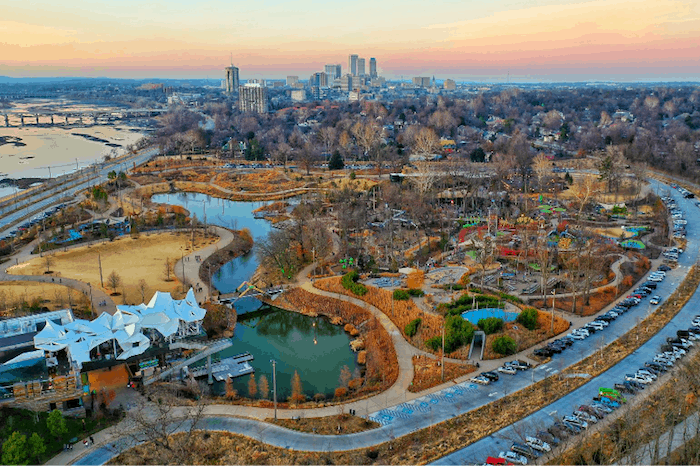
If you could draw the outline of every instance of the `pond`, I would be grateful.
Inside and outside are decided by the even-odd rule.
[[[332,325],[326,318],[315,318],[266,306],[254,298],[243,298],[234,304],[239,317],[232,341],[233,346],[219,354],[222,358],[248,351],[256,358],[250,363],[255,369],[255,378],[259,382],[261,375],[265,375],[268,381],[272,399],[272,372],[271,359],[276,360],[278,401],[284,401],[291,393],[291,379],[295,370],[299,373],[304,391],[309,398],[320,392],[330,398],[337,387],[341,369],[347,365],[351,373],[357,368],[356,356],[349,347],[350,338],[341,327]],[[248,228],[255,240],[264,239],[272,227],[268,221],[254,218],[252,211],[267,203],[230,201],[196,193],[154,194],[152,202],[183,206],[201,221],[213,224],[235,229]],[[249,279],[257,268],[259,262],[254,251],[226,263],[212,278],[213,285],[223,293],[233,292],[243,282]],[[234,380],[234,387],[241,395],[248,396],[248,375]],[[215,383],[214,389],[222,393],[225,388],[223,383]]]
[[[495,317],[503,319],[506,322],[510,322],[515,320],[519,313],[517,312],[510,312],[497,308],[486,308],[482,309],[474,310],[464,312],[460,315],[465,319],[477,326],[479,320],[491,317]]]

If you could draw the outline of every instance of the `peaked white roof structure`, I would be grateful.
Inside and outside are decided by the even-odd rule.
[[[201,332],[201,322],[206,314],[206,310],[199,307],[196,300],[192,288],[183,300],[173,300],[169,293],[156,292],[148,303],[133,306],[119,305],[114,315],[104,313],[92,321],[78,319],[63,326],[47,320],[46,325],[33,339],[36,349],[52,352],[66,348],[71,358],[78,366],[91,360],[89,351],[104,343],[113,341],[112,347],[116,353],[117,345],[122,350],[117,359],[126,359],[144,353],[150,346],[150,340],[141,330],[146,329],[156,330],[163,338],[172,340],[173,337],[195,335]]]

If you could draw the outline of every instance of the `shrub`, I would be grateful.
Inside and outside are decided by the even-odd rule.
[[[408,290],[408,292],[409,294],[414,297],[421,297],[425,294],[423,290],[418,288],[412,288]]]
[[[470,343],[472,339],[474,331],[474,328],[472,324],[460,316],[448,316],[445,322],[445,326],[446,330],[445,335],[445,352],[450,353]]]
[[[417,318],[408,323],[404,328],[405,333],[408,337],[412,337],[416,334],[419,327],[422,321],[422,319],[421,318]]]
[[[495,339],[492,346],[493,351],[499,354],[505,355],[509,355],[517,353],[517,345],[515,341],[511,338],[507,336],[502,336]]]
[[[479,319],[478,324],[477,322],[478,327],[482,329],[487,335],[495,333],[503,329],[504,324],[504,320],[502,318],[494,317],[489,317],[484,319]]]
[[[346,396],[348,391],[345,387],[338,387],[337,389],[336,387],[334,394],[335,398],[342,398]]]
[[[363,296],[368,292],[367,288],[363,285],[356,282],[359,278],[359,274],[354,269],[344,275],[341,280],[341,283],[344,288],[350,291],[354,294],[359,296]]]
[[[400,289],[397,289],[393,291],[393,299],[396,300],[406,300],[410,299],[411,295],[410,296],[409,291]]]
[[[538,313],[536,309],[532,308],[527,308],[520,313],[517,318],[516,321],[521,324],[525,327],[530,330],[534,330],[537,326],[537,321]]]
[[[438,351],[441,349],[442,345],[442,340],[441,336],[436,336],[426,340],[425,343],[426,346],[434,351]]]

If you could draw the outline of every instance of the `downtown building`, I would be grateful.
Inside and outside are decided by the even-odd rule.
[[[268,113],[268,100],[267,89],[258,83],[247,83],[244,85],[239,86],[239,91],[238,107],[241,112]]]
[[[234,92],[238,89],[240,84],[239,77],[239,69],[232,65],[225,68],[225,76],[226,76],[224,85],[226,93],[230,94]]]

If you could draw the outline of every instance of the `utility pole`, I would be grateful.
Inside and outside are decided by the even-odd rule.
[[[182,272],[182,276],[183,294],[185,291],[185,280],[186,282],[185,271],[184,256],[184,252],[183,250],[181,254]]]
[[[274,419],[277,420],[277,401],[276,380],[276,361],[273,359],[269,361],[272,363],[273,371],[273,392],[274,412]]]
[[[442,344],[441,365],[441,379],[443,383],[444,381],[444,364],[445,344],[445,328],[443,324],[442,329]]]
[[[101,262],[101,256],[98,252],[98,262],[99,266],[100,278],[102,288],[104,288],[103,278]]]
[[[92,317],[94,320],[94,308],[92,296],[92,290],[91,283],[88,282],[89,289],[90,293],[90,304]]]

